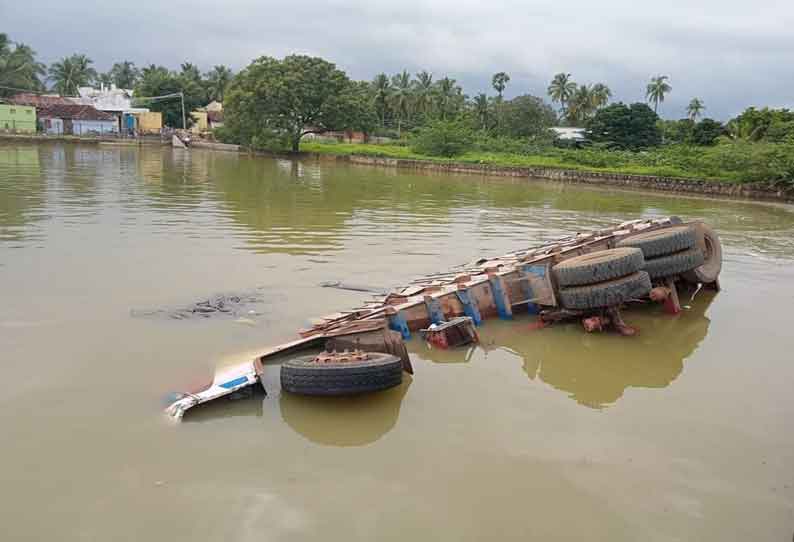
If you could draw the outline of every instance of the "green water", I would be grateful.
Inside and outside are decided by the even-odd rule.
[[[532,181],[412,173],[323,162],[276,160],[171,148],[0,144],[0,317],[2,465],[0,469],[0,522],[4,540],[237,540],[790,540],[794,529],[794,362],[790,311],[794,297],[794,212],[792,207],[576,187]],[[634,218],[672,215],[703,218],[719,231],[724,246],[723,293],[698,295],[678,318],[663,315],[654,307],[628,313],[628,321],[642,330],[637,338],[585,334],[575,325],[533,330],[527,317],[485,323],[477,348],[441,352],[410,342],[415,374],[394,390],[354,399],[322,400],[279,394],[276,375],[266,381],[269,395],[199,409],[174,428],[160,414],[162,396],[290,337],[311,318],[360,304],[369,294],[319,287],[320,282],[337,280],[385,288],[480,257],[536,245],[573,232]],[[132,310],[182,306],[216,293],[256,290],[263,295],[250,318],[221,317],[191,321],[131,317]]]

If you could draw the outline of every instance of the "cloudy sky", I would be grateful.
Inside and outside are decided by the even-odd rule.
[[[449,75],[459,80],[468,94],[490,90],[490,75],[499,70],[512,75],[507,94],[543,94],[550,78],[559,71],[570,72],[579,83],[605,82],[613,89],[616,99],[627,101],[643,100],[646,81],[654,74],[670,74],[673,91],[660,112],[667,117],[682,117],[686,103],[695,95],[705,100],[708,114],[723,120],[751,105],[794,106],[794,3],[790,0],[671,0],[651,3],[638,0],[525,0],[348,1],[194,0],[32,0],[24,1],[0,0],[0,31],[34,47],[46,63],[76,51],[90,56],[101,71],[123,58],[140,65],[155,63],[175,68],[186,59],[206,69],[217,63],[240,68],[259,55],[281,56],[295,52],[319,55],[335,62],[355,79],[371,79],[376,73],[426,69],[438,76]]]

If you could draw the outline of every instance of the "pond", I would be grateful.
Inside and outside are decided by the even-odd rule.
[[[309,160],[283,160],[171,148],[9,143],[0,145],[0,332],[3,449],[1,518],[6,540],[572,540],[790,540],[794,529],[794,335],[789,327],[794,291],[794,208],[786,206],[570,186],[528,180],[413,173]],[[484,324],[477,348],[440,352],[413,340],[409,346],[416,374],[397,388],[366,397],[332,400],[281,395],[275,381],[266,383],[271,393],[197,409],[179,426],[168,425],[160,413],[166,393],[207,378],[213,370],[292,337],[310,318],[358,305],[371,294],[319,286],[331,280],[385,288],[480,257],[541,244],[567,234],[635,218],[673,215],[704,219],[720,233],[725,251],[721,294],[700,293],[678,317],[665,316],[655,307],[627,313],[627,321],[642,330],[637,338],[583,333],[576,324],[533,330],[528,317]],[[227,293],[256,292],[244,312],[200,318],[137,317]]]

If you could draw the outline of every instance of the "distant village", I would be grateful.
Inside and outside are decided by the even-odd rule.
[[[55,94],[20,93],[0,100],[0,132],[19,134],[45,134],[50,135],[142,137],[161,134],[169,129],[163,126],[162,113],[133,105],[135,101],[132,90],[103,85],[99,88],[80,87],[76,97],[65,97]],[[203,107],[189,113],[191,124],[190,131],[196,135],[203,135],[223,125],[223,107],[221,103],[214,101]]]

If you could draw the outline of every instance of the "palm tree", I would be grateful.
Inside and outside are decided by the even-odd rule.
[[[504,72],[499,72],[494,74],[492,78],[492,84],[493,88],[497,91],[499,100],[501,101],[503,92],[507,84],[510,80],[510,76]]]
[[[687,107],[687,114],[690,120],[695,121],[700,117],[702,113],[706,108],[702,100],[696,97],[690,101]]]
[[[406,69],[392,77],[389,101],[392,109],[397,119],[397,134],[399,139],[401,133],[401,128],[403,120],[409,117],[410,112],[411,92],[411,83],[410,76]]]
[[[414,93],[414,99],[416,110],[424,114],[428,114],[432,108],[433,102],[433,76],[426,71],[422,71],[416,74],[416,79],[412,82]]]
[[[436,99],[438,112],[441,119],[445,120],[449,114],[450,116],[454,114],[453,108],[457,108],[462,98],[461,89],[456,83],[456,80],[445,77],[436,83]]]
[[[484,131],[487,127],[490,114],[488,99],[485,93],[480,93],[474,97],[473,104],[473,110],[479,126]]]
[[[381,122],[381,127],[385,127],[385,119],[391,87],[390,81],[388,77],[384,72],[376,76],[371,85],[373,94],[373,100],[376,111],[379,115]]]
[[[664,103],[665,95],[672,91],[672,87],[668,84],[669,76],[664,75],[660,75],[656,77],[652,77],[650,82],[646,88],[646,99],[650,102],[654,102],[654,112],[657,112],[659,103]]]
[[[0,97],[14,94],[22,90],[39,91],[45,89],[42,80],[46,74],[46,67],[35,59],[36,53],[28,45],[18,44],[12,49],[12,43],[5,34],[0,33],[0,86],[10,88],[0,88]]]
[[[598,109],[608,104],[612,96],[611,88],[602,83],[596,83],[591,89],[592,98],[593,104],[595,109]]]
[[[582,85],[577,87],[573,94],[569,99],[568,106],[566,113],[566,119],[568,123],[575,126],[584,123],[592,114],[596,108],[593,90],[589,85]]]
[[[215,100],[222,103],[224,98],[225,91],[233,77],[233,73],[231,69],[222,65],[216,65],[208,72],[205,75],[207,82],[209,97],[211,100]]]
[[[133,62],[125,60],[119,63],[114,63],[110,71],[113,84],[122,89],[133,89],[135,86],[140,76],[140,71],[135,66]]]
[[[571,73],[558,73],[553,78],[547,90],[548,95],[550,96],[553,102],[560,103],[561,108],[560,111],[561,116],[566,116],[567,105],[577,88],[576,82],[571,81]]]
[[[49,69],[49,77],[54,83],[54,87],[57,92],[64,96],[76,96],[79,87],[90,85],[97,76],[96,70],[90,66],[94,62],[85,55],[79,54],[74,54],[69,57],[66,57],[52,64]]]

